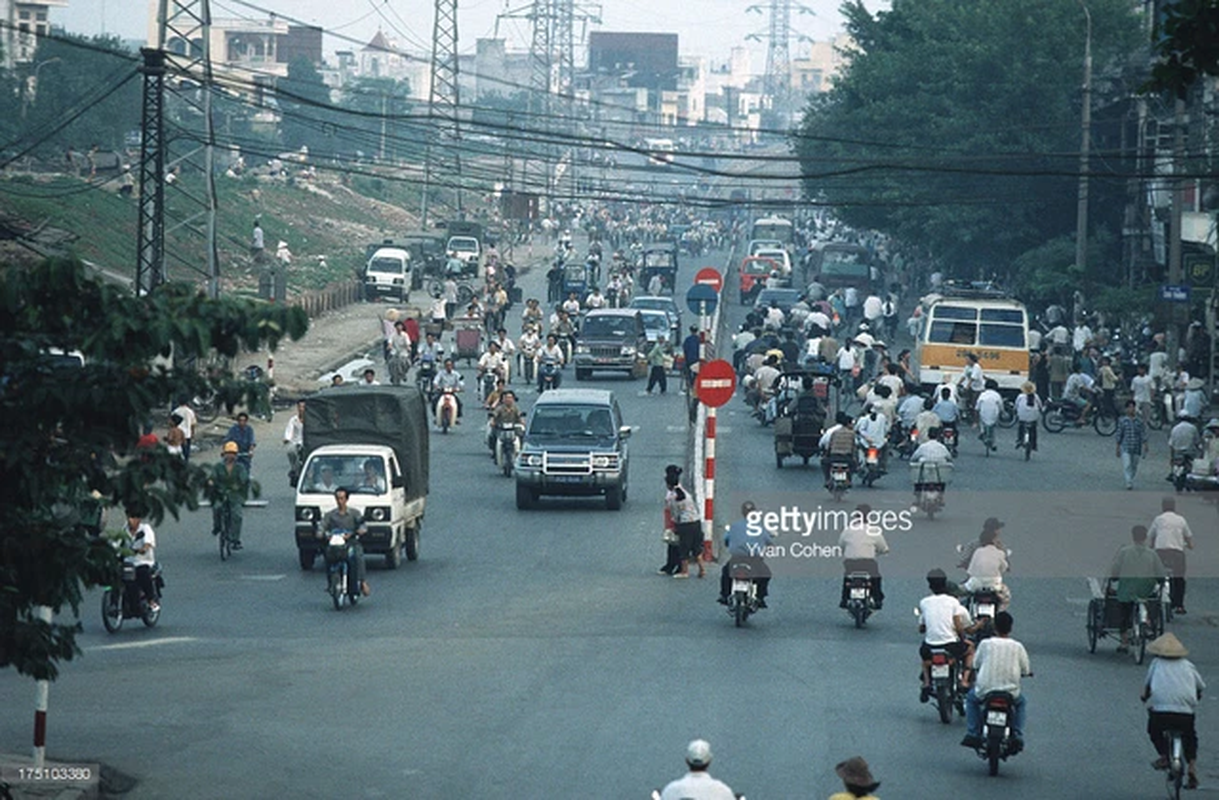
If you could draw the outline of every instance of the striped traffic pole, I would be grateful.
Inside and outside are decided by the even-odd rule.
[[[714,561],[713,538],[714,518],[716,439],[716,431],[717,409],[713,406],[708,406],[706,416],[705,443],[704,485],[705,491],[703,517],[703,557],[705,561]]]

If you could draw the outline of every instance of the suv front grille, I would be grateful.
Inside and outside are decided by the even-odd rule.
[[[621,346],[613,345],[615,346],[590,346],[590,355],[597,358],[610,358],[622,356]]]

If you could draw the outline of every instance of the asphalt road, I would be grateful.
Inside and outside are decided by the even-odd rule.
[[[246,512],[246,550],[222,564],[202,513],[159,527],[167,584],[161,625],[104,633],[97,592],[88,595],[82,613],[84,658],[68,665],[51,689],[49,739],[52,756],[109,762],[142,781],[129,798],[295,797],[308,798],[639,797],[681,773],[684,745],[693,737],[709,738],[717,755],[712,772],[752,798],[824,797],[837,788],[832,764],[856,753],[869,759],[887,797],[1142,798],[1161,792],[1137,697],[1143,671],[1106,642],[1089,656],[1084,635],[1085,575],[1100,575],[1133,522],[1148,521],[1158,506],[1160,470],[1148,464],[1139,491],[1123,493],[1111,443],[1088,431],[1042,436],[1042,449],[1028,465],[1007,449],[988,459],[968,437],[944,515],[890,538],[895,552],[884,564],[888,603],[862,632],[837,608],[838,562],[808,559],[775,579],[770,607],[738,631],[714,600],[716,581],[658,577],[663,466],[684,460],[687,437],[681,396],[641,397],[644,382],[608,377],[590,383],[614,389],[632,426],[630,500],[616,513],[594,500],[546,500],[534,511],[515,510],[512,482],[496,474],[472,417],[449,436],[433,436],[432,486],[419,561],[392,573],[371,560],[372,598],[342,613],[331,609],[321,573],[298,570],[291,533],[292,501],[278,447],[264,444],[254,467],[270,506]],[[958,745],[964,724],[945,726],[916,698],[917,635],[910,609],[924,593],[921,575],[932,565],[950,566],[953,544],[971,539],[991,513],[1010,521],[1003,538],[1013,550],[1016,635],[1028,645],[1037,676],[1029,681],[1028,749],[988,779],[983,762]],[[721,509],[746,496],[808,507],[829,503],[812,467],[774,468],[770,437],[735,399],[720,415]],[[1187,512],[1198,538],[1186,618],[1173,624],[1205,676],[1217,682],[1215,509],[1191,506]],[[31,732],[33,684],[6,672],[0,678],[0,750],[25,750]],[[1209,695],[1200,715],[1203,789],[1218,785],[1219,721]],[[910,498],[897,471],[872,490],[853,490],[846,500],[901,510]],[[684,263],[679,277],[688,285],[696,267],[725,261],[720,255]]]

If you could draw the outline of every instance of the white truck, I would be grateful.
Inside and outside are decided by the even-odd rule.
[[[411,256],[405,247],[394,244],[391,240],[385,240],[381,245],[368,245],[363,277],[366,299],[370,301],[382,297],[389,297],[403,303],[409,302],[412,285],[412,269]]]

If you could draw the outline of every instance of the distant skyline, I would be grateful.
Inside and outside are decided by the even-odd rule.
[[[601,11],[602,24],[591,29],[607,31],[652,31],[678,34],[680,53],[723,60],[733,46],[747,46],[752,51],[754,72],[764,71],[770,0],[602,0]],[[356,48],[357,44],[328,34],[335,33],[366,43],[380,30],[410,52],[430,52],[433,6],[428,0],[375,0],[338,4],[330,0],[251,0],[247,6],[236,0],[211,0],[212,17],[223,18],[243,17],[266,18],[263,8],[326,30],[324,45],[327,58],[336,50]],[[151,5],[145,0],[68,0],[68,7],[51,9],[52,22],[75,34],[92,35],[105,32],[126,39],[146,39]],[[497,16],[507,10],[529,9],[530,0],[513,3],[502,0],[458,0],[458,28],[461,53],[473,53],[476,39],[494,36]],[[794,6],[791,19],[794,33],[818,41],[828,41],[842,29],[839,0],[804,0],[802,5],[813,13],[802,13]],[[530,38],[527,20],[501,20],[498,35],[509,40],[510,48],[528,49]],[[891,5],[883,0],[870,0],[865,4],[873,10]],[[793,40],[790,45],[793,58],[801,52],[801,42]],[[745,36],[755,33],[763,38],[763,43],[746,41]],[[763,13],[747,12],[750,6],[760,8]]]

